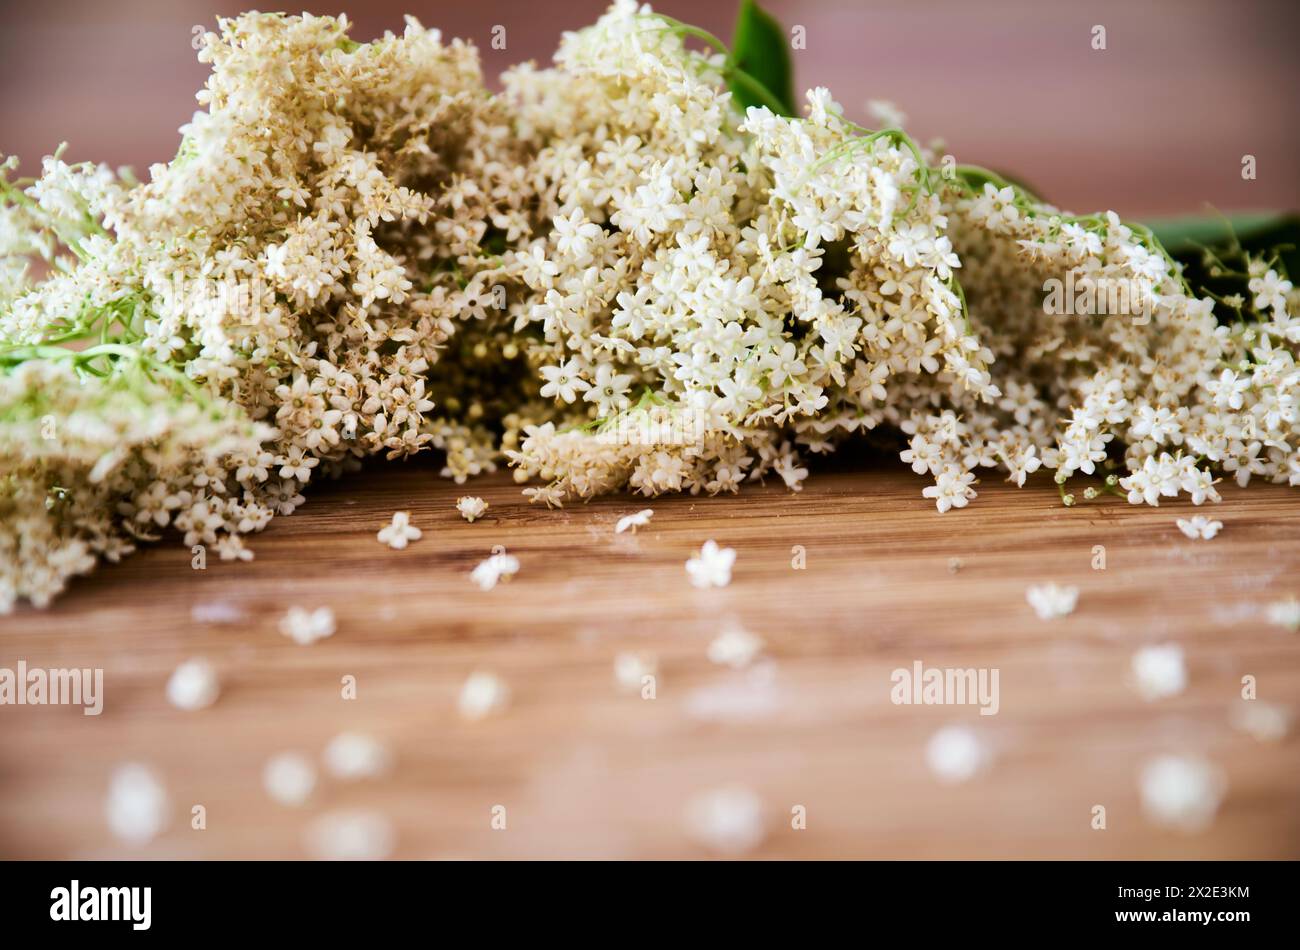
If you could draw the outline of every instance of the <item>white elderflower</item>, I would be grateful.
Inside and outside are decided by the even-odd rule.
[[[712,789],[698,794],[688,802],[686,810],[686,826],[689,835],[700,844],[717,854],[733,857],[749,853],[759,847],[766,835],[763,805],[758,795],[744,786],[733,785]]]
[[[658,660],[651,654],[635,652],[621,652],[615,657],[614,664],[615,681],[620,688],[628,692],[639,692],[645,687],[645,678],[657,676]]]
[[[635,533],[638,528],[647,525],[653,515],[653,509],[642,509],[642,510],[620,518],[615,527],[615,533],[620,534],[630,530]]]
[[[492,590],[501,580],[508,580],[520,570],[520,563],[517,558],[502,551],[494,553],[475,567],[471,573],[471,580],[483,591]]]
[[[334,634],[336,628],[334,613],[330,607],[321,607],[311,610],[295,606],[290,608],[280,621],[280,632],[301,645],[309,645]]]
[[[759,655],[764,645],[763,640],[740,626],[731,625],[709,643],[708,658],[712,663],[728,666],[734,669],[744,669]]]
[[[948,465],[936,475],[936,484],[923,489],[923,496],[935,499],[937,509],[940,513],[944,513],[955,507],[960,508],[965,507],[971,498],[976,497],[976,492],[970,487],[975,478],[973,473],[963,471],[955,465]]]
[[[736,550],[729,548],[722,548],[711,538],[705,542],[699,553],[686,562],[685,567],[693,585],[698,588],[725,587],[730,583],[732,570],[736,557]]]
[[[989,754],[983,743],[973,730],[964,726],[949,726],[940,730],[933,735],[927,744],[925,754],[927,764],[934,776],[945,784],[955,784],[968,781],[988,766]]]
[[[296,752],[283,752],[272,757],[263,769],[263,785],[269,796],[278,803],[292,807],[300,806],[311,796],[317,781],[316,768],[307,756]]]
[[[336,778],[351,780],[376,777],[387,771],[391,763],[391,754],[385,746],[370,736],[354,732],[344,732],[334,737],[325,748],[324,759],[327,770]]]
[[[485,514],[489,506],[482,498],[475,496],[463,496],[458,499],[456,506],[459,513],[466,521],[472,523]]]
[[[1058,586],[1055,582],[1042,585],[1032,585],[1026,591],[1026,600],[1034,610],[1040,620],[1049,620],[1067,616],[1075,610],[1079,593],[1078,587],[1069,586]]]
[[[504,263],[548,228],[553,209],[539,207],[531,175],[524,173],[541,145],[532,129],[520,130],[514,108],[484,85],[475,50],[408,19],[405,30],[364,44],[349,40],[346,18],[252,14],[225,19],[201,38],[200,58],[212,68],[175,160],[155,166],[142,184],[52,155],[34,184],[9,180],[15,163],[0,159],[0,343],[41,347],[0,369],[0,456],[16,462],[0,509],[0,551],[21,527],[23,543],[0,578],[0,610],[21,597],[41,606],[102,557],[116,560],[163,528],[175,527],[186,545],[203,544],[229,561],[252,558],[241,538],[304,504],[303,487],[378,453],[394,459],[438,447],[445,452],[444,474],[459,481],[495,469],[500,453],[493,435],[500,418],[537,396],[530,383],[475,388],[520,353],[497,302],[524,300],[520,278]],[[569,251],[595,254],[604,228],[595,219],[573,214]],[[65,503],[47,505],[45,485],[61,485]],[[33,253],[59,266],[25,267]],[[547,260],[536,272],[559,274]]]
[[[1230,721],[1234,728],[1250,736],[1260,742],[1277,742],[1284,738],[1290,729],[1291,713],[1286,707],[1256,699],[1247,701],[1243,699],[1235,706],[1230,717]]]
[[[559,366],[544,366],[540,371],[546,381],[539,393],[544,397],[557,397],[568,403],[574,402],[578,393],[590,388],[590,384],[581,378],[579,365],[574,358]]]
[[[1213,520],[1197,514],[1190,519],[1177,519],[1176,524],[1181,532],[1190,539],[1198,539],[1209,540],[1214,538],[1219,532],[1223,526],[1221,521]]]
[[[503,710],[509,705],[510,691],[504,680],[492,672],[474,672],[464,683],[458,698],[458,711],[462,718],[473,721],[482,719],[492,714]]]
[[[906,124],[906,115],[893,101],[877,99],[869,99],[866,103],[866,109],[881,128],[903,128]]]
[[[378,532],[377,538],[380,543],[387,544],[391,549],[398,550],[405,549],[410,541],[419,539],[422,535],[421,530],[410,524],[410,513],[406,511],[396,511],[392,516],[391,523]]]
[[[1154,823],[1191,833],[1203,830],[1211,824],[1225,794],[1226,784],[1221,771],[1201,758],[1170,755],[1162,755],[1148,762],[1141,771],[1139,785],[1144,813]]]
[[[130,844],[145,844],[158,836],[167,824],[168,797],[165,788],[152,770],[141,764],[129,763],[118,767],[111,778],[106,805],[106,815],[110,829],[115,836]]]
[[[391,822],[379,812],[366,809],[330,811],[313,821],[305,833],[304,846],[311,857],[320,860],[383,860],[390,856],[395,846],[396,836]]]
[[[0,511],[0,614],[25,601],[43,608],[75,577],[166,532],[234,562],[253,558],[245,539],[305,504],[310,486],[380,454],[393,460],[436,449],[457,485],[509,462],[529,499],[553,507],[611,492],[729,494],[774,475],[796,492],[810,473],[805,459],[877,430],[906,438],[902,461],[933,482],[921,491],[942,513],[974,503],[983,468],[1023,487],[1037,471],[1051,473],[1066,507],[1117,492],[1134,504],[1217,503],[1222,478],[1300,486],[1296,394],[1300,293],[1272,256],[1238,250],[1225,269],[1248,276],[1248,292],[1199,298],[1150,230],[1107,211],[1072,215],[981,168],[947,168],[900,129],[902,114],[876,102],[877,132],[850,123],[827,88],[808,89],[798,116],[735,107],[723,54],[692,49],[692,29],[620,0],[591,26],[564,34],[551,67],[517,66],[491,92],[474,48],[409,19],[403,32],[357,44],[345,18],[251,14],[220,20],[198,52],[211,71],[175,158],[140,181],[49,155],[36,179],[15,178],[16,160],[0,158],[0,457],[7,461]],[[416,538],[408,516],[379,533],[397,549]]]
[[[192,659],[179,665],[169,679],[166,688],[167,697],[173,706],[185,710],[198,710],[212,705],[218,697],[219,687],[217,675],[210,663],[202,659]]]
[[[245,620],[245,613],[238,605],[224,601],[216,601],[196,604],[191,608],[190,615],[192,622],[199,624],[233,624]]]
[[[1181,693],[1186,686],[1187,675],[1182,648],[1174,643],[1141,648],[1135,652],[1131,661],[1131,667],[1137,689],[1142,696],[1149,701],[1167,698]]]
[[[1300,599],[1291,597],[1272,603],[1266,608],[1266,616],[1269,623],[1286,628],[1292,631],[1300,630]]]

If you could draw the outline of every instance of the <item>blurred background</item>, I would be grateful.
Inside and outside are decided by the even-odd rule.
[[[1017,174],[1062,207],[1080,212],[1110,207],[1130,216],[1204,211],[1207,203],[1227,212],[1300,207],[1300,136],[1294,97],[1300,81],[1296,44],[1300,5],[1291,0],[1228,3],[1221,0],[1088,0],[1076,3],[998,0],[764,0],[783,25],[805,27],[808,48],[793,53],[797,86],[827,85],[853,118],[867,120],[867,99],[891,100],[909,117],[908,128],[926,141],[940,135],[957,159]],[[173,155],[206,73],[191,46],[192,28],[247,8],[253,0],[0,0],[0,152],[20,155],[26,175],[64,139],[70,143],[69,157],[144,168]],[[604,0],[368,0],[294,4],[291,10],[350,14],[358,41],[401,28],[403,13],[479,45],[490,81],[507,65],[529,59],[548,61],[562,31],[589,23],[606,7]],[[655,8],[729,38],[736,0],[662,0]],[[1257,179],[1242,180],[1242,156],[1256,156]],[[506,26],[507,49],[489,48],[495,25]],[[1093,27],[1106,27],[1106,50],[1092,49]]]

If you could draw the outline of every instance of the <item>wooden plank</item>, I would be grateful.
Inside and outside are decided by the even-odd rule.
[[[0,706],[0,855],[7,857],[297,857],[310,818],[337,807],[374,807],[395,823],[398,857],[692,857],[707,853],[688,837],[681,814],[694,793],[726,783],[750,785],[768,809],[761,857],[985,857],[1300,858],[1300,743],[1259,744],[1228,725],[1244,674],[1257,677],[1260,699],[1300,708],[1300,636],[1264,622],[1264,605],[1300,590],[1300,514],[1293,489],[1223,485],[1222,534],[1210,543],[1187,541],[1173,524],[1191,505],[1133,508],[1116,499],[1064,510],[1046,478],[1024,489],[986,480],[971,508],[941,516],[920,495],[922,480],[893,466],[818,470],[798,495],[772,483],[732,497],[608,498],[555,511],[530,507],[505,473],[460,488],[437,478],[430,464],[380,465],[317,492],[305,508],[255,538],[256,561],[191,569],[188,549],[161,544],[79,582],[48,612],[24,608],[0,622],[0,665],[103,667],[107,706],[97,719],[70,707]],[[1225,770],[1229,790],[1214,826],[1194,836],[1161,829],[1141,817],[1136,773],[1162,751],[1202,754]],[[260,773],[272,753],[296,748],[315,756],[341,730],[365,731],[391,746],[396,762],[387,778],[350,784],[323,778],[312,802],[296,811],[269,800]],[[171,828],[150,846],[128,847],[109,836],[102,809],[110,771],[126,759],[150,763],[165,780],[173,803]],[[892,705],[890,672],[914,663],[1000,670],[1000,712],[981,718],[975,707]],[[939,784],[924,765],[924,744],[937,728],[956,721],[975,728],[995,754],[990,770],[963,786]],[[1191,683],[1179,697],[1147,703],[1126,680],[1134,648],[1168,640],[1186,648]],[[190,656],[206,656],[221,672],[223,693],[214,708],[188,714],[168,706],[163,687],[174,666]],[[458,718],[455,698],[468,673],[482,668],[503,676],[514,694],[505,714],[474,724]],[[708,662],[707,644],[729,618],[764,637],[768,660],[745,673]],[[732,585],[722,590],[695,591],[682,565],[707,537],[739,551]],[[278,617],[290,605],[333,607],[339,630],[331,639],[300,648],[276,632]],[[661,666],[653,701],[617,690],[612,659],[624,649],[655,653]],[[1038,620],[1024,600],[1026,586],[1051,580],[1081,588],[1077,612],[1053,623]],[[517,578],[489,593],[474,588],[467,574],[498,543],[522,561]],[[409,509],[425,538],[398,552],[373,537],[397,508]],[[468,490],[492,503],[487,519],[467,525],[452,506]],[[194,622],[192,608],[215,603],[239,610],[245,619],[228,625]],[[617,517],[649,505],[655,518],[635,536],[612,533]],[[190,805],[206,806],[207,830],[189,828]],[[1107,830],[1090,829],[1092,805],[1107,806]],[[507,806],[507,830],[490,828],[492,806]],[[358,698],[340,698],[343,676],[357,677]],[[807,829],[790,828],[792,806],[806,807]],[[1106,570],[1093,570],[1094,545],[1105,545]],[[791,568],[795,545],[806,550],[806,570]]]

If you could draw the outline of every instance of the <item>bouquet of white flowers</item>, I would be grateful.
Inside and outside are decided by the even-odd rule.
[[[796,110],[782,30],[749,0],[742,3],[733,49],[694,27],[620,0],[593,26],[564,37],[552,67],[509,70],[501,96],[486,91],[473,48],[408,20],[404,34],[356,44],[344,18],[250,14],[221,22],[199,54],[213,69],[175,158],[142,181],[52,156],[37,179],[11,179],[15,162],[0,164],[0,611],[22,597],[43,605],[72,576],[170,528],[231,558],[252,557],[241,537],[296,509],[310,480],[343,472],[368,455],[443,451],[446,475],[461,481],[508,461],[532,498],[552,505],[613,491],[719,493],[772,473],[798,491],[807,453],[824,453],[861,432],[892,433],[941,512],[969,503],[979,468],[1000,468],[1018,485],[1039,468],[1053,470],[1064,504],[1110,492],[1151,504],[1177,494],[1215,502],[1218,474],[1300,484],[1298,303],[1276,235],[1200,240],[1156,232],[1108,214],[1068,215],[996,174],[938,156],[897,128],[867,130],[847,120],[827,89],[811,89]]]

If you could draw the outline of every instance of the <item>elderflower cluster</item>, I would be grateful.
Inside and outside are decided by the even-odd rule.
[[[103,380],[89,371],[83,380],[71,350],[66,357],[27,361],[0,373],[0,582],[0,613],[8,612],[20,596],[42,607],[63,589],[69,577],[88,572],[100,557],[114,561],[131,552],[138,541],[156,539],[165,526],[173,526],[187,545],[210,544],[225,559],[239,558],[244,550],[240,536],[224,530],[230,522],[252,531],[263,522],[263,509],[246,503],[237,489],[227,490],[226,459],[255,453],[269,430],[252,422],[222,400],[194,400],[185,390],[153,377],[135,361]]]
[[[1300,302],[1287,282],[1257,259],[1249,261],[1252,288],[1259,287],[1253,319],[1228,326],[1215,319],[1214,299],[1193,297],[1173,263],[1144,228],[1124,224],[1112,213],[1079,217],[1064,214],[1013,187],[986,182],[979,191],[949,186],[945,198],[972,330],[990,353],[994,397],[979,399],[968,388],[936,386],[946,374],[920,384],[896,404],[896,425],[911,437],[902,459],[937,478],[939,508],[965,503],[945,487],[945,479],[958,492],[979,467],[1002,468],[1017,485],[1038,468],[1053,469],[1067,505],[1075,499],[1064,487],[1076,475],[1104,477],[1085,497],[1108,491],[1151,506],[1181,494],[1196,504],[1219,501],[1216,473],[1232,474],[1243,487],[1254,476],[1300,485],[1300,448],[1295,437],[1300,381],[1296,357],[1300,323],[1288,313]],[[1052,293],[1061,286],[1088,288],[1085,306],[1053,305]]]
[[[564,36],[552,66],[508,70],[499,96],[486,90],[473,47],[417,24],[363,45],[349,39],[347,18],[251,14],[220,21],[199,54],[213,69],[175,159],[151,169],[147,181],[51,155],[38,179],[12,179],[14,160],[0,162],[0,544],[0,611],[22,597],[43,605],[75,574],[169,528],[232,559],[252,557],[241,538],[304,503],[304,487],[377,454],[396,459],[434,448],[446,458],[442,474],[461,483],[508,460],[532,500],[553,505],[615,491],[721,493],[772,475],[796,491],[808,473],[804,460],[857,436],[893,442],[941,513],[972,503],[982,470],[999,470],[1019,486],[1040,469],[1053,473],[1065,505],[1106,492],[1152,506],[1174,496],[1214,503],[1220,478],[1300,484],[1299,296],[1276,254],[1206,254],[1206,272],[1239,278],[1241,293],[1199,297],[1152,233],[1111,213],[1071,215],[981,169],[943,164],[898,128],[869,131],[850,122],[825,88],[808,91],[801,118],[778,114],[779,102],[739,109],[729,88],[734,61],[686,44],[707,35],[628,0],[617,0],[593,26]]]
[[[589,29],[566,37],[552,70],[517,69],[505,77],[524,127],[541,138],[534,171],[549,228],[513,260],[535,302],[514,329],[534,336],[528,354],[560,416],[524,428],[520,449],[507,452],[523,476],[543,479],[532,496],[551,503],[628,487],[648,495],[669,491],[736,491],[742,482],[773,471],[795,490],[807,473],[795,451],[796,438],[815,450],[827,447],[826,433],[869,429],[879,421],[888,381],[896,372],[949,368],[977,389],[988,388],[983,356],[963,331],[952,275],[959,262],[947,237],[938,195],[924,192],[921,155],[903,135],[857,138],[824,88],[808,93],[808,119],[788,119],[759,107],[740,117],[720,79],[720,58],[691,52],[671,26],[624,1]]]
[[[401,457],[433,446],[446,452],[446,473],[460,480],[495,467],[494,438],[479,420],[481,405],[434,395],[490,389],[473,355],[506,314],[495,311],[509,284],[500,253],[533,229],[523,150],[502,107],[483,87],[475,51],[408,20],[406,31],[362,46],[348,39],[346,18],[246,14],[207,34],[199,57],[213,67],[177,156],[140,184],[93,166],[70,166],[53,156],[38,181],[8,181],[13,161],[3,163],[0,237],[0,442],[3,446],[0,609],[22,595],[41,605],[97,555],[116,558],[138,538],[170,526],[228,556],[243,556],[240,537],[297,508],[309,481],[346,470],[367,454]],[[60,424],[50,439],[38,433],[45,412]],[[45,280],[30,278],[31,256],[44,257]],[[440,379],[434,366],[448,349],[455,356]],[[474,343],[451,343],[462,327]]]

